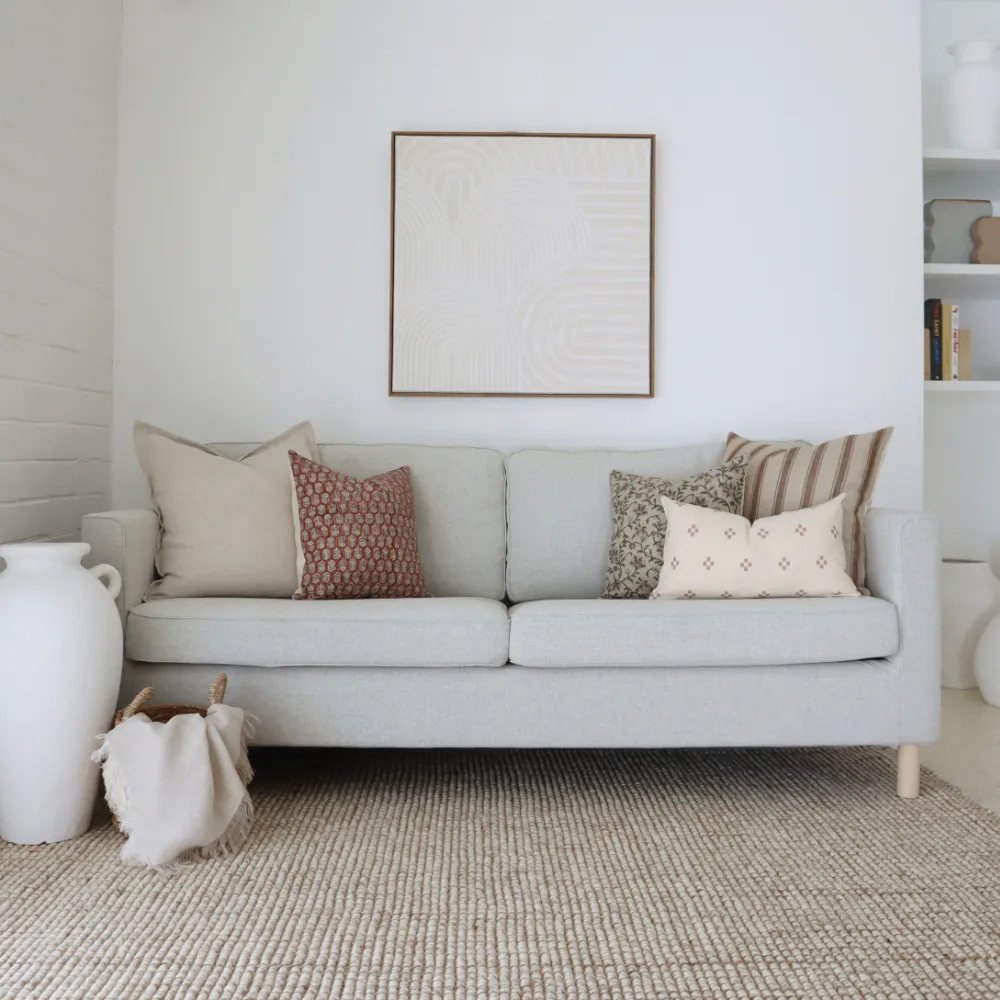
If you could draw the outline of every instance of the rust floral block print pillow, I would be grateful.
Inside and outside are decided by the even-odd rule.
[[[293,596],[297,599],[340,599],[429,597],[419,558],[410,471],[406,466],[362,481],[289,451],[293,488],[299,575],[299,585]]]

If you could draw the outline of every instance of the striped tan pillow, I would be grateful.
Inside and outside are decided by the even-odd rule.
[[[848,571],[857,586],[863,588],[865,575],[864,518],[870,506],[877,477],[892,431],[892,427],[865,434],[851,435],[813,446],[791,446],[752,441],[735,434],[728,436],[724,457],[725,462],[745,453],[749,459],[743,503],[743,516],[751,520],[814,506],[830,500],[841,493],[846,494],[844,509],[844,539]]]

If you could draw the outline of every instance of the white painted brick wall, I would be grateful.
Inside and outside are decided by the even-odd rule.
[[[110,431],[112,404],[112,312],[114,200],[122,0],[12,0],[0,4],[0,542],[39,538],[66,539],[78,536],[82,515],[110,507]]]

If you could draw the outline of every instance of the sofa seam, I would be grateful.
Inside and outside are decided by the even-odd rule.
[[[619,615],[597,616],[585,614],[566,614],[562,615],[528,616],[531,621],[561,621],[592,618],[599,617],[603,620],[619,621],[624,620],[650,620],[650,616],[642,615]],[[804,612],[795,614],[794,619],[799,620],[805,617],[816,619],[849,618],[854,618],[858,615],[837,611],[839,612],[822,613]],[[886,601],[888,605],[895,607],[894,603]],[[885,614],[886,612],[880,611],[876,614]]]
[[[228,660],[181,660],[176,658],[151,660],[126,655],[125,659],[135,663],[149,665],[165,664],[196,667],[201,666],[226,666],[257,669],[281,669],[298,667],[312,669],[353,669],[372,670],[395,669],[463,669],[467,668],[482,669],[499,669],[513,664],[508,659],[501,663],[467,663],[455,664],[423,663],[399,663],[374,665],[307,662],[297,662],[293,663],[275,662],[233,664]]]
[[[149,616],[133,610],[137,618],[150,622],[212,622],[230,624],[252,624],[263,623],[306,624],[310,625],[323,624],[377,625],[383,627],[387,625],[421,625],[426,624],[456,626],[464,627],[469,625],[484,626],[495,626],[510,622],[509,618],[495,621],[484,620],[460,621],[396,620],[331,619],[320,622],[306,619],[272,618],[230,618],[181,616],[171,617]]]

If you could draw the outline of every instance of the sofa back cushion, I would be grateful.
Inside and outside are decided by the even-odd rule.
[[[503,454],[489,449],[445,446],[321,444],[319,450],[322,464],[362,480],[406,465],[410,468],[416,519],[418,547],[427,587],[434,596],[484,597],[501,600],[504,594],[505,530]],[[218,444],[211,446],[221,454],[240,456],[253,446],[242,444]]]
[[[606,577],[613,518],[609,476],[613,470],[674,480],[707,470],[720,463],[723,449],[721,443],[659,450],[630,452],[525,450],[511,454],[507,460],[507,517],[508,521],[507,594],[513,602],[551,599],[596,598],[601,595]]]

